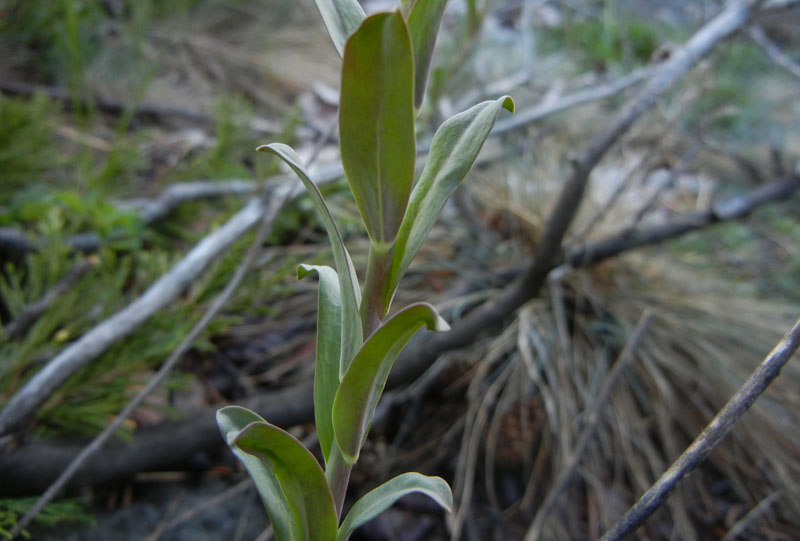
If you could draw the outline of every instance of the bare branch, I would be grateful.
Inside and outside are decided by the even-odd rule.
[[[771,201],[782,200],[788,197],[800,188],[800,175],[785,180],[768,183],[746,194],[723,201],[704,211],[693,213],[671,222],[643,228],[626,228],[606,238],[583,245],[575,245],[566,249],[564,259],[569,265],[576,267],[595,263],[639,247],[657,244],[695,230],[720,222],[743,218],[761,206]]]
[[[800,80],[800,63],[796,62],[790,57],[774,42],[768,37],[761,27],[757,26],[752,26],[748,28],[748,33],[753,40],[762,48],[773,62],[788,72],[796,78]]]
[[[132,211],[139,215],[146,225],[151,225],[166,217],[173,210],[185,202],[213,199],[229,196],[253,195],[258,187],[253,180],[234,179],[226,181],[193,181],[172,184],[155,199],[147,199],[143,198],[124,201],[117,204],[117,208],[124,211]]]
[[[511,117],[497,122],[492,133],[499,134],[520,128],[551,115],[576,106],[607,98],[615,95],[645,79],[653,73],[654,68],[649,67],[634,71],[616,80],[601,86],[595,86],[577,91],[554,101],[549,101],[520,112]]]
[[[681,479],[697,467],[732,429],[734,425],[779,374],[781,369],[789,360],[800,345],[800,318],[792,328],[754,371],[744,384],[687,449],[619,521],[603,536],[601,541],[619,541],[635,531],[660,505]]]

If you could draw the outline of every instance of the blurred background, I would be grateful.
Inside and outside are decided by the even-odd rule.
[[[338,58],[312,0],[0,0],[0,408],[46,361],[136,299],[208,234],[218,229],[264,186],[289,181],[275,159],[253,150],[274,140],[293,145],[319,176],[337,164]],[[454,489],[458,512],[447,518],[423,500],[408,498],[360,530],[353,539],[521,539],[576,444],[591,405],[645,308],[655,319],[600,417],[598,433],[542,530],[546,539],[591,539],[602,534],[687,446],[789,327],[800,311],[800,199],[789,195],[750,215],[577,269],[561,268],[543,293],[466,348],[446,353],[413,384],[389,392],[352,478],[352,499],[394,474],[411,469],[444,476]],[[542,227],[569,171],[570,160],[601,132],[647,74],[721,9],[716,1],[552,0],[451,0],[443,21],[417,133],[424,143],[444,119],[480,101],[511,93],[517,104],[516,116],[503,115],[470,175],[445,210],[401,287],[395,306],[428,299],[454,321],[507,285],[537,248]],[[577,247],[621,232],[663,225],[795,174],[800,152],[800,8],[766,18],[719,46],[615,146],[598,167],[566,243]],[[186,423],[228,402],[237,403],[303,382],[313,373],[316,284],[294,279],[298,263],[327,264],[333,259],[311,202],[300,197],[281,212],[253,270],[161,388],[124,424],[111,446],[135,445],[142,434]],[[163,458],[159,470],[79,479],[26,529],[34,539],[270,539],[267,520],[254,488],[220,441],[214,449]],[[639,532],[643,539],[797,539],[800,534],[800,367],[795,359],[730,436]],[[227,283],[252,239],[247,233],[171,302],[59,387],[0,454],[28,449],[38,457],[60,457],[104,428],[171,353]],[[345,181],[339,178],[322,186],[361,275],[368,245]],[[0,539],[48,485],[43,480],[10,483],[0,475]],[[367,12],[393,8],[393,1],[362,1]],[[291,429],[300,438],[314,437],[312,423]]]

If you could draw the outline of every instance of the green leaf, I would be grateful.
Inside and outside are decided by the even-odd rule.
[[[316,357],[314,383],[314,405],[316,429],[324,460],[327,463],[331,448],[334,441],[331,413],[335,394],[339,384],[339,361],[341,353],[341,301],[340,288],[336,271],[328,266],[299,265],[297,278],[302,278],[314,271],[319,275],[319,285],[316,342]]]
[[[406,343],[423,327],[433,330],[442,331],[450,328],[429,303],[415,303],[405,308],[390,318],[367,339],[357,354],[341,382],[334,400],[333,411],[333,422],[335,437],[343,456],[348,463],[352,464],[357,460],[360,448],[371,424],[374,413],[393,363]]]
[[[337,541],[346,541],[355,529],[377,516],[394,504],[397,500],[410,493],[419,492],[429,496],[450,513],[452,506],[452,493],[447,483],[441,477],[431,477],[412,472],[399,475],[366,494],[355,503],[340,527],[337,537]]]
[[[342,165],[372,243],[384,249],[392,243],[404,215],[413,182],[415,155],[414,110],[413,101],[414,71],[412,51],[408,30],[400,12],[374,14],[367,18],[347,43],[343,62],[339,122]]]
[[[301,540],[308,541],[323,541],[335,539],[338,519],[331,492],[322,469],[312,454],[295,438],[280,428],[263,421],[257,421],[248,425],[233,437],[231,444],[259,459],[270,468],[288,504],[299,535],[287,539],[291,541]]]
[[[321,218],[330,240],[339,281],[342,302],[341,349],[341,355],[339,359],[339,376],[343,375],[349,363],[362,343],[362,329],[359,314],[359,308],[361,301],[361,295],[354,266],[331,213],[324,200],[323,196],[306,171],[302,161],[293,149],[287,145],[278,142],[258,147],[257,150],[271,152],[275,154],[291,167],[304,185]]]
[[[271,464],[245,452],[232,442],[242,429],[254,422],[265,422],[262,418],[253,412],[244,408],[236,406],[229,406],[219,410],[216,415],[217,422],[224,438],[236,456],[243,462],[254,482],[264,504],[278,541],[298,539],[300,534],[300,525],[295,521],[291,507],[273,471]]]
[[[510,97],[505,96],[497,100],[480,103],[444,122],[434,135],[427,161],[410,197],[409,205],[396,239],[389,291],[394,291],[400,279],[421,246],[444,205],[471,168],[501,109],[505,108],[513,112],[515,104]]]
[[[421,0],[414,4],[407,18],[407,22],[411,38],[414,56],[415,81],[414,102],[416,108],[420,108],[424,98],[427,81],[432,55],[443,13],[447,4],[447,0]]]
[[[347,39],[353,34],[365,18],[365,13],[359,3],[355,0],[316,0],[316,4],[325,25],[339,55],[342,56]]]

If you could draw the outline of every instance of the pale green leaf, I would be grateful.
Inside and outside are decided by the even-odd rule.
[[[340,288],[336,271],[328,266],[299,265],[297,278],[302,278],[314,271],[319,275],[319,284],[316,341],[316,357],[314,383],[314,405],[316,429],[324,460],[327,463],[334,439],[331,415],[334,397],[339,384],[339,361],[341,353],[341,301]]]
[[[415,107],[420,108],[423,102],[431,60],[439,28],[444,11],[448,0],[420,0],[414,4],[407,18],[407,22],[411,38],[414,57],[415,81],[415,88],[414,99]]]
[[[347,43],[343,62],[339,121],[342,165],[359,210],[372,243],[384,247],[392,243],[404,214],[413,183],[415,155],[414,110],[413,102],[414,72],[412,50],[408,30],[401,13],[377,13],[367,18]]]
[[[304,185],[321,218],[332,246],[333,254],[339,282],[342,302],[341,349],[341,355],[339,359],[339,375],[343,374],[362,342],[362,329],[359,314],[359,308],[361,301],[361,295],[354,266],[331,213],[325,202],[321,193],[306,171],[302,161],[293,149],[287,145],[280,143],[274,143],[261,146],[256,150],[271,152],[275,154],[291,167]]]
[[[254,482],[264,504],[278,541],[291,540],[299,538],[301,527],[296,521],[290,505],[285,496],[276,477],[273,472],[271,464],[245,452],[233,443],[234,438],[244,428],[254,422],[265,422],[262,418],[253,412],[244,408],[236,406],[229,406],[219,410],[216,415],[218,425],[226,442],[234,453],[245,466]]]
[[[333,498],[322,469],[312,454],[295,438],[285,431],[264,421],[250,423],[233,437],[231,444],[267,464],[281,489],[292,513],[292,519],[298,525],[299,535],[289,541],[325,541],[335,539],[338,520]]]
[[[505,108],[513,112],[515,102],[506,96],[497,100],[484,102],[452,117],[443,123],[434,135],[427,161],[411,195],[407,211],[396,239],[389,291],[394,291],[400,279],[425,239],[443,206],[469,171],[490,132],[501,109]]]
[[[343,456],[348,463],[355,463],[362,444],[371,424],[374,413],[393,363],[406,343],[423,327],[433,330],[442,331],[450,328],[429,303],[415,303],[405,308],[383,323],[364,343],[342,379],[334,400],[333,419],[335,437]]]
[[[431,477],[413,472],[400,475],[385,483],[361,497],[353,506],[345,519],[340,526],[337,541],[346,541],[355,529],[376,517],[405,495],[416,492],[422,493],[429,496],[450,513],[452,506],[452,492],[446,481],[439,477]]]
[[[341,57],[344,51],[346,41],[356,30],[365,18],[365,13],[357,0],[316,0],[316,4],[335,47]]]

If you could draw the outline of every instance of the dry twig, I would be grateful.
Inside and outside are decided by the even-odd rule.
[[[640,527],[660,505],[680,480],[697,467],[732,429],[734,425],[779,374],[782,368],[794,354],[800,344],[800,318],[792,328],[753,372],[749,378],[687,449],[603,537],[601,541],[617,541],[623,539]]]

